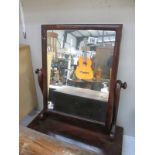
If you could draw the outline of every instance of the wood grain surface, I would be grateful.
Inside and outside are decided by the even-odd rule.
[[[57,140],[44,134],[38,132],[34,130],[30,129],[29,128],[20,126],[20,136],[19,141],[20,139],[19,148],[20,146],[19,151],[20,151],[19,154],[22,155],[95,155],[96,153],[91,152],[82,148],[71,145],[68,144]]]

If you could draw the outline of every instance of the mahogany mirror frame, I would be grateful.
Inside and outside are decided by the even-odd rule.
[[[121,24],[74,24],[76,25],[68,24],[62,24],[57,25],[43,25],[41,26],[42,46],[42,64],[43,84],[43,109],[41,113],[51,113],[52,118],[53,117],[57,117],[68,121],[70,123],[73,118],[78,125],[82,124],[81,125],[81,129],[83,126],[87,126],[91,128],[96,132],[96,128],[100,127],[105,134],[110,134],[114,124],[116,123],[118,104],[119,101],[116,103],[115,99],[116,100],[119,100],[118,98],[116,99],[116,86],[118,82],[120,84],[120,88],[122,87],[126,88],[126,83],[122,84],[121,81],[117,81],[117,75],[119,59],[120,47],[121,38],[122,34],[122,29],[123,25]],[[113,56],[112,69],[110,84],[110,90],[109,97],[107,105],[106,114],[106,121],[102,123],[99,123],[95,121],[92,121],[84,119],[70,115],[71,116],[65,116],[67,115],[57,112],[49,112],[48,109],[48,103],[47,105],[48,100],[48,96],[47,75],[47,31],[50,30],[91,30],[108,30],[115,31],[116,33],[115,43]],[[119,87],[118,89],[118,95],[119,93]]]

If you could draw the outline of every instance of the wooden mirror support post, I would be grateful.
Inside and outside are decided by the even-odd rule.
[[[122,150],[123,128],[116,125],[117,116],[119,104],[120,92],[122,88],[125,89],[127,88],[127,84],[125,81],[124,83],[117,79],[117,74],[119,59],[119,54],[121,38],[122,30],[122,24],[101,24],[99,25],[42,25],[41,30],[42,28],[42,69],[37,69],[36,72],[38,75],[38,79],[39,85],[43,94],[43,109],[40,113],[28,126],[30,128],[46,134],[50,136],[54,134],[59,135],[66,137],[97,147],[101,149],[104,155],[120,155]],[[50,110],[48,108],[48,102],[47,69],[47,30],[64,30],[68,31],[77,30],[93,30],[112,31],[116,32],[114,48],[113,55],[112,66],[110,75],[110,79],[109,96],[106,109],[106,113],[105,122],[101,122],[80,117],[56,111]]]
[[[113,114],[113,118],[111,131],[110,136],[112,139],[114,138],[116,130],[116,123],[118,110],[119,104],[120,93],[122,88],[125,89],[127,88],[127,84],[125,81],[123,84],[121,80],[117,80],[114,91],[114,99]]]

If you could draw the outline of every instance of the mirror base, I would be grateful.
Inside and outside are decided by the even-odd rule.
[[[40,119],[39,114],[28,126],[28,127],[35,130],[45,134],[49,136],[55,136],[57,135],[62,136],[74,141],[75,140],[79,142],[99,148],[103,153],[101,154],[112,155],[115,153],[115,155],[120,155],[122,151],[123,132],[123,128],[118,126],[116,126],[115,136],[114,139],[111,139],[109,135],[106,135],[100,132],[92,131],[92,130],[80,127],[74,124],[72,124],[65,122],[60,119],[55,119],[53,116],[53,120],[50,115],[44,114],[42,119],[41,117]]]

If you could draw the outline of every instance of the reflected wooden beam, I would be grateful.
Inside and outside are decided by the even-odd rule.
[[[76,49],[78,49],[80,42],[86,37],[77,37]]]
[[[80,37],[84,37],[84,36],[78,29],[77,32],[82,36]]]
[[[92,37],[92,33],[88,30],[89,36]]]
[[[104,30],[102,33],[102,37],[101,35],[102,39],[102,43],[104,44]]]
[[[65,45],[65,44],[67,40],[67,33],[69,32],[65,31],[64,33],[63,46],[64,49]]]
[[[73,37],[77,38],[72,32],[70,33]]]
[[[110,35],[112,34],[108,35],[96,35],[98,36],[95,35],[91,36],[96,38],[101,37],[115,37],[115,35]],[[84,36],[82,37],[76,37],[79,38],[88,38],[90,36]]]
[[[98,30],[97,31],[99,37],[100,35],[100,34]]]

